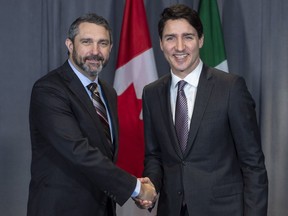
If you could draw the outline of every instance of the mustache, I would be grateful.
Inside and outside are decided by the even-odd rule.
[[[96,55],[92,55],[85,57],[84,61],[85,60],[86,61],[87,60],[91,60],[102,61],[100,62],[104,61],[104,58],[102,56]]]

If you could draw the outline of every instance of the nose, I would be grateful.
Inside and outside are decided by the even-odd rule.
[[[183,40],[182,39],[178,39],[176,43],[176,47],[177,51],[183,51],[185,48],[185,44]]]
[[[98,43],[93,43],[92,47],[92,51],[93,55],[97,55],[100,51],[99,52],[100,48],[100,47]]]

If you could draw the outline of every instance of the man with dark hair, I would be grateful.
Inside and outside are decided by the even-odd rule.
[[[263,153],[261,147],[260,135],[255,112],[255,104],[242,77],[211,68],[203,64],[199,56],[199,51],[204,42],[203,28],[198,13],[186,6],[179,4],[164,9],[158,26],[161,48],[171,68],[171,72],[145,87],[143,93],[143,114],[145,130],[145,140],[146,144],[144,176],[148,177],[155,187],[160,194],[157,216],[263,216],[267,215],[267,205],[268,183]],[[147,208],[152,206],[139,202],[137,203]]]
[[[131,197],[144,200],[149,204],[157,194],[152,184],[141,184],[140,180],[114,165],[117,158],[118,142],[117,96],[115,90],[97,76],[107,63],[112,46],[112,33],[107,21],[102,17],[95,14],[87,14],[75,20],[70,27],[66,44],[70,58],[62,65],[37,81],[33,87],[31,98],[29,118],[32,148],[31,179],[29,191],[28,210],[27,216],[115,216],[116,203],[122,205]]]

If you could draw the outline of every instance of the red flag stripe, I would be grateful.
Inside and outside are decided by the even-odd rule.
[[[143,0],[126,0],[124,15],[122,25],[122,29],[120,39],[121,42],[119,46],[118,59],[116,67],[117,68],[121,67],[133,58],[138,55],[142,53],[151,47],[151,40],[149,36],[149,32]]]

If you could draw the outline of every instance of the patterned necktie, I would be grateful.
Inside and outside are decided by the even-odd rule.
[[[178,139],[182,152],[184,153],[186,149],[188,136],[188,110],[187,101],[184,90],[184,86],[188,83],[183,80],[182,80],[178,82],[178,87],[176,103],[175,118],[175,123],[176,131]]]
[[[110,130],[109,123],[107,115],[107,112],[104,104],[100,97],[100,95],[98,91],[98,87],[96,83],[92,83],[87,86],[87,88],[91,91],[92,95],[92,101],[98,115],[100,119],[104,129],[105,134],[109,143],[111,148],[113,148],[111,139],[111,135]]]

